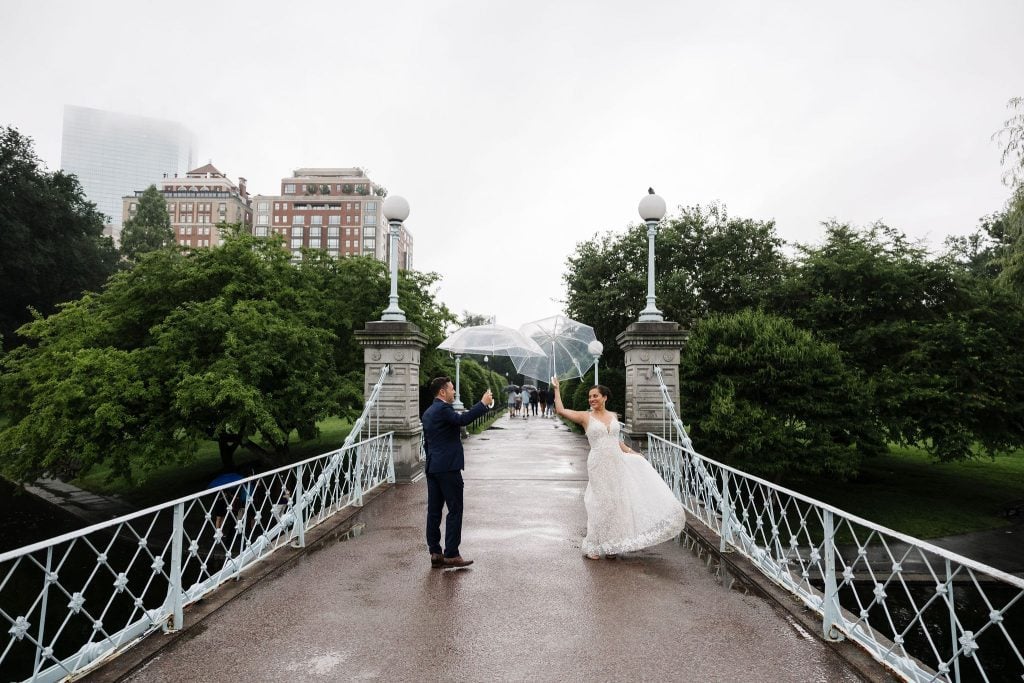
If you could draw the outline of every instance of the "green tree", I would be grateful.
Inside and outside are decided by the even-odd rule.
[[[468,311],[464,310],[461,318],[458,322],[459,327],[467,327],[485,325],[492,323],[492,317],[482,314],[475,314]]]
[[[840,348],[849,364],[863,373],[870,391],[873,417],[888,440],[904,444],[922,444],[941,460],[969,458],[976,454],[972,444],[980,442],[983,451],[1001,450],[1023,442],[1021,393],[1016,389],[1024,378],[1015,340],[1024,331],[1021,308],[994,287],[990,276],[970,258],[952,257],[931,258],[923,247],[911,244],[899,231],[880,224],[861,230],[833,222],[826,225],[826,241],[818,247],[803,247],[793,276],[780,288],[776,310]]]
[[[350,414],[362,405],[363,367],[361,350],[351,332],[378,318],[387,301],[386,266],[365,258],[334,260],[310,251],[296,268],[279,240],[264,240],[245,235],[235,226],[220,248],[183,253],[172,250],[154,251],[130,270],[117,274],[101,293],[88,295],[46,318],[39,318],[22,330],[32,342],[0,359],[0,407],[12,420],[0,434],[0,462],[6,475],[26,481],[45,471],[69,474],[103,461],[113,465],[117,473],[130,477],[132,469],[190,458],[200,440],[216,440],[228,467],[238,447],[247,447],[278,463],[287,453],[291,434],[314,435],[317,421],[331,415]],[[408,272],[399,284],[406,315],[436,344],[451,313],[438,308],[428,287],[436,276]]]
[[[993,137],[1003,144],[1002,161],[1004,168],[1003,181],[1012,191],[1004,210],[999,217],[1007,243],[1000,252],[999,264],[1001,268],[1000,282],[1020,297],[1024,299],[1024,98],[1016,97],[1009,100],[1008,107],[1015,112],[1004,123],[1004,127]]]
[[[729,217],[725,206],[716,205],[684,208],[678,217],[668,219],[656,238],[656,303],[668,319],[688,326],[712,312],[733,312],[763,305],[785,277],[788,266],[773,222]],[[570,317],[590,324],[606,347],[601,362],[615,368],[623,363],[622,353],[611,341],[638,317],[639,312],[646,304],[647,278],[647,239],[645,226],[635,225],[622,234],[608,233],[591,241],[579,244],[568,260],[566,311]]]
[[[111,240],[103,235],[103,216],[85,197],[76,177],[62,172],[47,172],[35,154],[31,140],[10,127],[0,128],[0,293],[0,343],[10,347],[20,342],[14,335],[17,328],[32,319],[31,308],[44,315],[52,313],[59,304],[80,297],[84,291],[98,289],[117,268],[117,253]]]
[[[789,320],[759,311],[745,310],[738,313],[712,315],[696,323],[681,357],[680,374],[682,410],[699,450],[704,443],[710,455],[751,473],[777,480],[790,474],[832,475],[846,478],[856,474],[862,457],[882,450],[867,404],[868,396],[856,373],[847,367],[838,348],[793,325]]]
[[[157,250],[174,243],[174,235],[164,197],[154,185],[150,185],[139,198],[137,211],[131,218],[125,221],[121,235],[121,253],[127,260],[135,262],[145,253]]]

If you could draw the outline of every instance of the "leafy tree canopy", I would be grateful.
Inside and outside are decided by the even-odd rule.
[[[730,217],[724,206],[716,205],[683,208],[679,217],[668,219],[656,238],[656,294],[658,307],[668,319],[688,326],[712,312],[733,312],[763,304],[785,277],[787,264],[773,222]],[[612,341],[634,320],[646,304],[648,243],[645,225],[634,225],[622,234],[609,233],[578,245],[568,260],[566,310],[569,316],[591,325],[606,347],[602,362],[614,367],[623,363],[622,353]]]
[[[27,481],[46,471],[69,475],[102,461],[111,463],[118,474],[130,477],[132,469],[189,458],[200,440],[217,440],[226,466],[239,446],[249,447],[276,461],[285,455],[293,431],[310,437],[319,419],[358,410],[362,403],[363,354],[351,331],[378,317],[387,301],[388,277],[385,265],[369,258],[332,259],[313,251],[296,267],[278,240],[255,239],[234,228],[220,248],[182,252],[166,249],[143,255],[135,267],[114,276],[102,292],[89,295],[25,326],[21,332],[33,342],[0,359],[0,407],[12,420],[0,434],[0,460],[5,475]],[[399,292],[406,314],[436,345],[452,315],[435,301],[430,290],[436,275],[403,272]]]
[[[846,478],[856,473],[862,456],[879,452],[883,447],[868,410],[868,395],[856,372],[846,366],[836,345],[820,341],[786,319],[750,309],[730,314],[714,314],[701,320],[693,329],[680,361],[680,378],[684,420],[691,423],[694,442],[706,444],[710,455],[749,472],[776,480],[790,474],[829,474]]]
[[[35,154],[31,140],[10,127],[0,128],[0,293],[0,341],[9,347],[21,342],[13,335],[16,329],[32,318],[31,308],[45,315],[54,312],[58,304],[78,298],[85,291],[98,289],[117,268],[117,253],[111,240],[103,235],[104,219],[93,203],[87,201],[76,177],[60,171],[47,172]]]
[[[826,225],[826,240],[817,247],[803,247],[794,271],[776,296],[776,310],[790,317],[799,326],[840,347],[848,363],[862,372],[872,393],[872,411],[880,429],[890,441],[907,444],[922,444],[943,461],[971,457],[975,441],[991,452],[1024,443],[1024,404],[1017,386],[1024,375],[1016,340],[1024,330],[1024,312],[986,276],[984,259],[970,253],[971,243],[958,257],[931,258],[924,248],[910,243],[901,232],[880,224],[861,230],[833,222]]]
[[[137,210],[133,216],[125,221],[121,235],[121,254],[131,262],[137,261],[142,254],[159,249],[174,243],[174,236],[164,197],[154,185],[150,185],[139,198]]]

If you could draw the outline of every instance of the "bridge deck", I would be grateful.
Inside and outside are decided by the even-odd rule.
[[[128,679],[133,681],[322,680],[529,680],[856,681],[862,678],[826,645],[802,632],[763,599],[723,588],[701,561],[679,543],[669,543],[613,561],[592,562],[581,557],[580,540],[586,525],[582,496],[586,483],[586,439],[547,419],[511,420],[505,417],[492,429],[467,441],[466,506],[462,551],[477,563],[464,570],[430,570],[423,535],[425,483],[396,486],[368,504],[357,518],[365,525],[362,534],[342,542],[326,542],[268,581],[262,581],[204,620],[194,633],[166,649]]]

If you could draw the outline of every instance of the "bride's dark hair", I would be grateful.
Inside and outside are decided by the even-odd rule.
[[[610,399],[611,397],[610,389],[604,385],[592,385],[588,391],[588,395],[591,390],[597,389],[601,395],[603,395],[606,399]]]

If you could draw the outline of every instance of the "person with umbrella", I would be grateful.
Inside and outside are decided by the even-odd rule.
[[[552,377],[551,384],[555,394],[555,413],[583,427],[591,448],[587,460],[588,482],[584,497],[587,519],[587,533],[581,545],[585,558],[596,560],[603,555],[610,560],[620,553],[638,550],[667,541],[679,535],[685,526],[686,516],[684,508],[658,473],[643,456],[634,451],[619,439],[620,426],[615,413],[606,409],[611,392],[603,385],[592,386],[588,392],[589,412],[568,410],[562,404],[557,377]]]
[[[507,403],[510,419],[513,417],[516,405],[516,397],[518,388],[514,385],[510,385],[504,388],[507,393]]]

